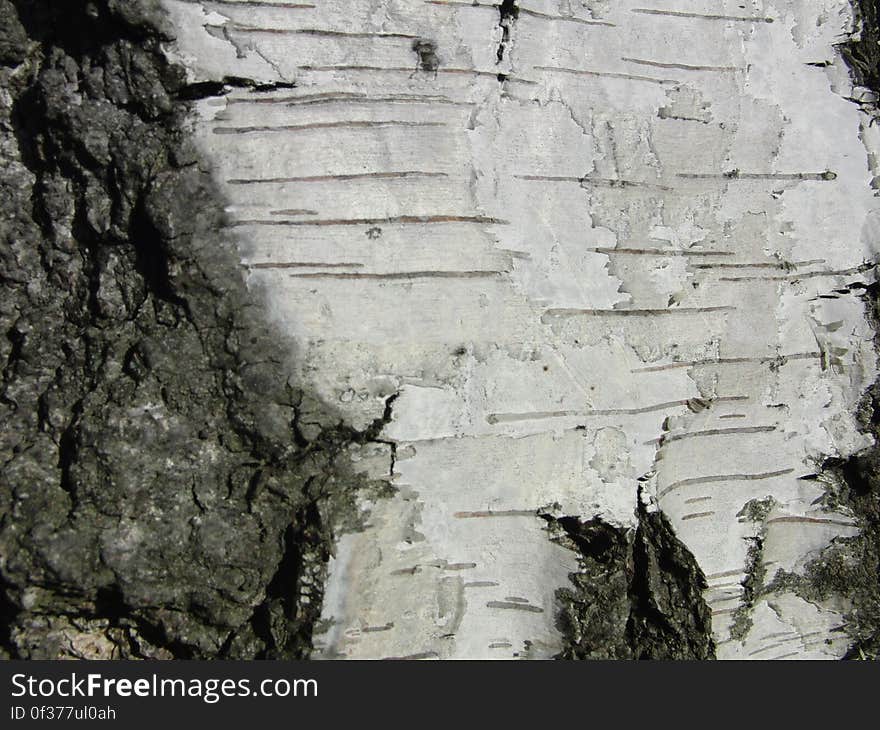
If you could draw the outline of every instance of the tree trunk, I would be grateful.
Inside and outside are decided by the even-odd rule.
[[[878,10],[872,0],[506,0],[494,3],[447,0],[0,0],[0,459],[0,656],[26,658],[828,658],[877,656],[880,646],[880,420],[876,325]]]

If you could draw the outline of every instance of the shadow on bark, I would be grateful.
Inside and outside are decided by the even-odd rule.
[[[385,419],[363,433],[349,429],[332,409],[289,380],[293,347],[270,327],[254,292],[248,292],[221,197],[195,151],[187,126],[191,100],[230,84],[259,86],[245,79],[225,79],[207,89],[188,87],[183,69],[167,62],[159,46],[168,39],[156,0],[0,0],[0,83],[12,105],[0,101],[0,274],[1,452],[5,463],[0,491],[0,655],[23,658],[296,658],[308,656],[335,524],[352,516],[354,490],[385,488],[353,475],[345,449],[376,437]]]

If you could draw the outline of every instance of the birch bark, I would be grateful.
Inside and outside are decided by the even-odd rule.
[[[195,133],[227,196],[253,295],[265,298],[278,325],[299,343],[290,372],[361,429],[392,408],[381,443],[358,455],[367,470],[389,473],[396,495],[370,505],[366,530],[340,535],[326,590],[317,657],[541,658],[560,652],[557,592],[579,568],[577,554],[548,538],[544,513],[635,527],[639,485],[650,508],[662,510],[705,574],[718,657],[831,658],[845,653],[841,602],[809,602],[789,590],[751,597],[747,585],[760,573],[765,586],[780,570],[797,573],[836,537],[856,534],[852,517],[822,506],[823,483],[812,478],[827,457],[845,458],[870,444],[855,423],[858,402],[878,373],[863,293],[873,279],[878,213],[873,187],[877,133],[836,47],[852,31],[852,8],[845,0],[667,0],[476,2],[397,0],[332,1],[163,0],[179,39],[167,52],[187,67],[194,82],[227,79],[228,92],[199,102]],[[243,77],[266,87],[234,86]]]

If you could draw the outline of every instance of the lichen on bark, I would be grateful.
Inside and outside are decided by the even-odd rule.
[[[826,460],[818,477],[826,486],[825,501],[829,507],[853,517],[860,532],[854,537],[838,537],[814,559],[808,562],[801,573],[780,570],[774,572],[768,584],[760,587],[760,595],[771,596],[777,592],[792,591],[805,600],[820,605],[828,603],[841,606],[844,620],[840,630],[845,632],[850,642],[850,648],[844,659],[880,659],[880,445],[880,383],[873,385],[866,395],[860,415],[865,432],[871,434],[875,440],[874,446],[845,460],[837,459]],[[870,294],[875,327],[877,323],[878,292],[875,284]]]

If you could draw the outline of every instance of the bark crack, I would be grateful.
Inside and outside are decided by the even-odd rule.
[[[519,16],[520,9],[516,0],[504,0],[498,5],[499,17],[499,22],[498,26],[501,30],[502,36],[496,52],[496,63],[499,64],[503,61],[506,49],[511,40],[512,29]]]
[[[565,644],[560,659],[704,659],[715,658],[711,627],[711,612],[703,597],[707,582],[694,558],[675,534],[670,522],[654,505],[649,505],[639,487],[636,529],[618,528],[598,518],[582,522],[579,517],[543,514],[552,538],[577,552],[581,569],[570,576],[572,587],[560,589],[557,595],[560,606],[558,622]]]

